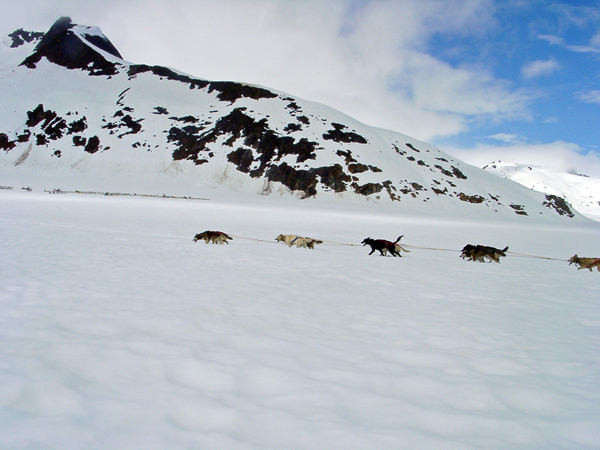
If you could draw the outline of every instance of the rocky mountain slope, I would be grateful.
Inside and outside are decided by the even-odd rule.
[[[0,184],[85,190],[155,192],[205,197],[216,191],[285,196],[359,202],[370,201],[396,207],[400,210],[442,214],[554,218],[571,218],[575,215],[561,198],[535,192],[459,161],[428,144],[399,133],[370,127],[330,108],[269,89],[236,82],[203,80],[165,67],[128,63],[99,28],[73,24],[69,18],[61,18],[44,34],[19,29],[5,38],[1,50],[0,85],[3,107],[0,113]]]

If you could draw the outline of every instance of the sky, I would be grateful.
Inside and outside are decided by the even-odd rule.
[[[0,34],[4,36],[18,28],[45,32],[59,16],[70,16],[74,23],[99,26],[128,62],[167,66],[201,78],[239,81],[266,87],[331,106],[367,124],[397,131],[433,144],[451,154],[479,167],[495,161],[531,164],[600,177],[600,1],[484,0],[159,0],[23,0],[19,2],[0,0]]]

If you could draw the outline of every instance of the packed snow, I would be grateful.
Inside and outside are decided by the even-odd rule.
[[[529,218],[473,220],[459,213],[437,218],[357,205],[290,201],[269,196],[243,202],[224,197],[202,200],[45,193],[0,189],[0,448],[7,449],[403,449],[592,449],[600,446],[600,273],[571,267],[566,260],[574,254],[600,257],[600,225],[590,221],[535,222]],[[500,264],[470,262],[459,258],[459,250],[468,243],[510,248]],[[369,249],[359,244],[367,236],[394,240],[400,235],[410,251],[399,258],[368,255]],[[272,241],[280,233],[305,235],[325,240],[313,250],[293,248]],[[192,242],[195,234],[208,229],[225,231],[234,238],[227,246]]]

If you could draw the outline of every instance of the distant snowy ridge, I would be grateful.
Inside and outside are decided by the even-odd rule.
[[[333,109],[266,88],[235,82],[202,80],[165,67],[128,63],[99,28],[73,24],[69,18],[61,18],[44,34],[18,30],[1,41],[0,61],[11,61],[0,68],[0,94],[4,100],[0,116],[0,185],[27,185],[38,189],[99,190],[206,197],[208,191],[236,193],[240,195],[279,195],[339,202],[370,203],[392,206],[400,211],[437,215],[494,217],[500,215],[533,220],[552,220],[576,217],[565,203],[505,181],[454,158],[427,144],[400,133],[369,127]]]
[[[565,198],[577,211],[595,220],[600,220],[600,179],[577,174],[558,171],[538,166],[497,161],[485,166],[485,170],[501,177],[512,180],[529,188],[547,194],[551,194]]]

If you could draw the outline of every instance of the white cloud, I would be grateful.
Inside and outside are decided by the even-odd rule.
[[[556,71],[560,69],[560,65],[555,60],[552,59],[548,60],[538,60],[531,62],[527,64],[523,67],[521,72],[523,77],[527,79],[536,78],[542,76],[546,76],[550,75]]]
[[[502,133],[498,133],[493,135],[488,136],[488,138],[508,143],[512,143],[517,142],[523,140],[518,135],[512,134]]]
[[[579,53],[600,53],[600,48],[589,46],[568,45],[566,48],[574,52]]]
[[[586,103],[589,103],[600,104],[600,90],[593,90],[585,92],[580,92],[577,94],[577,98],[582,101]]]
[[[442,150],[474,166],[482,167],[493,162],[501,161],[503,162],[536,165],[564,172],[576,172],[600,178],[600,154],[591,150],[584,154],[578,144],[561,141],[556,141],[551,143],[534,144],[520,143],[499,146],[479,144],[475,148],[464,149],[441,147]]]
[[[560,37],[553,35],[539,35],[538,37],[539,39],[546,40],[549,44],[554,45],[564,45],[565,43],[564,39]]]

